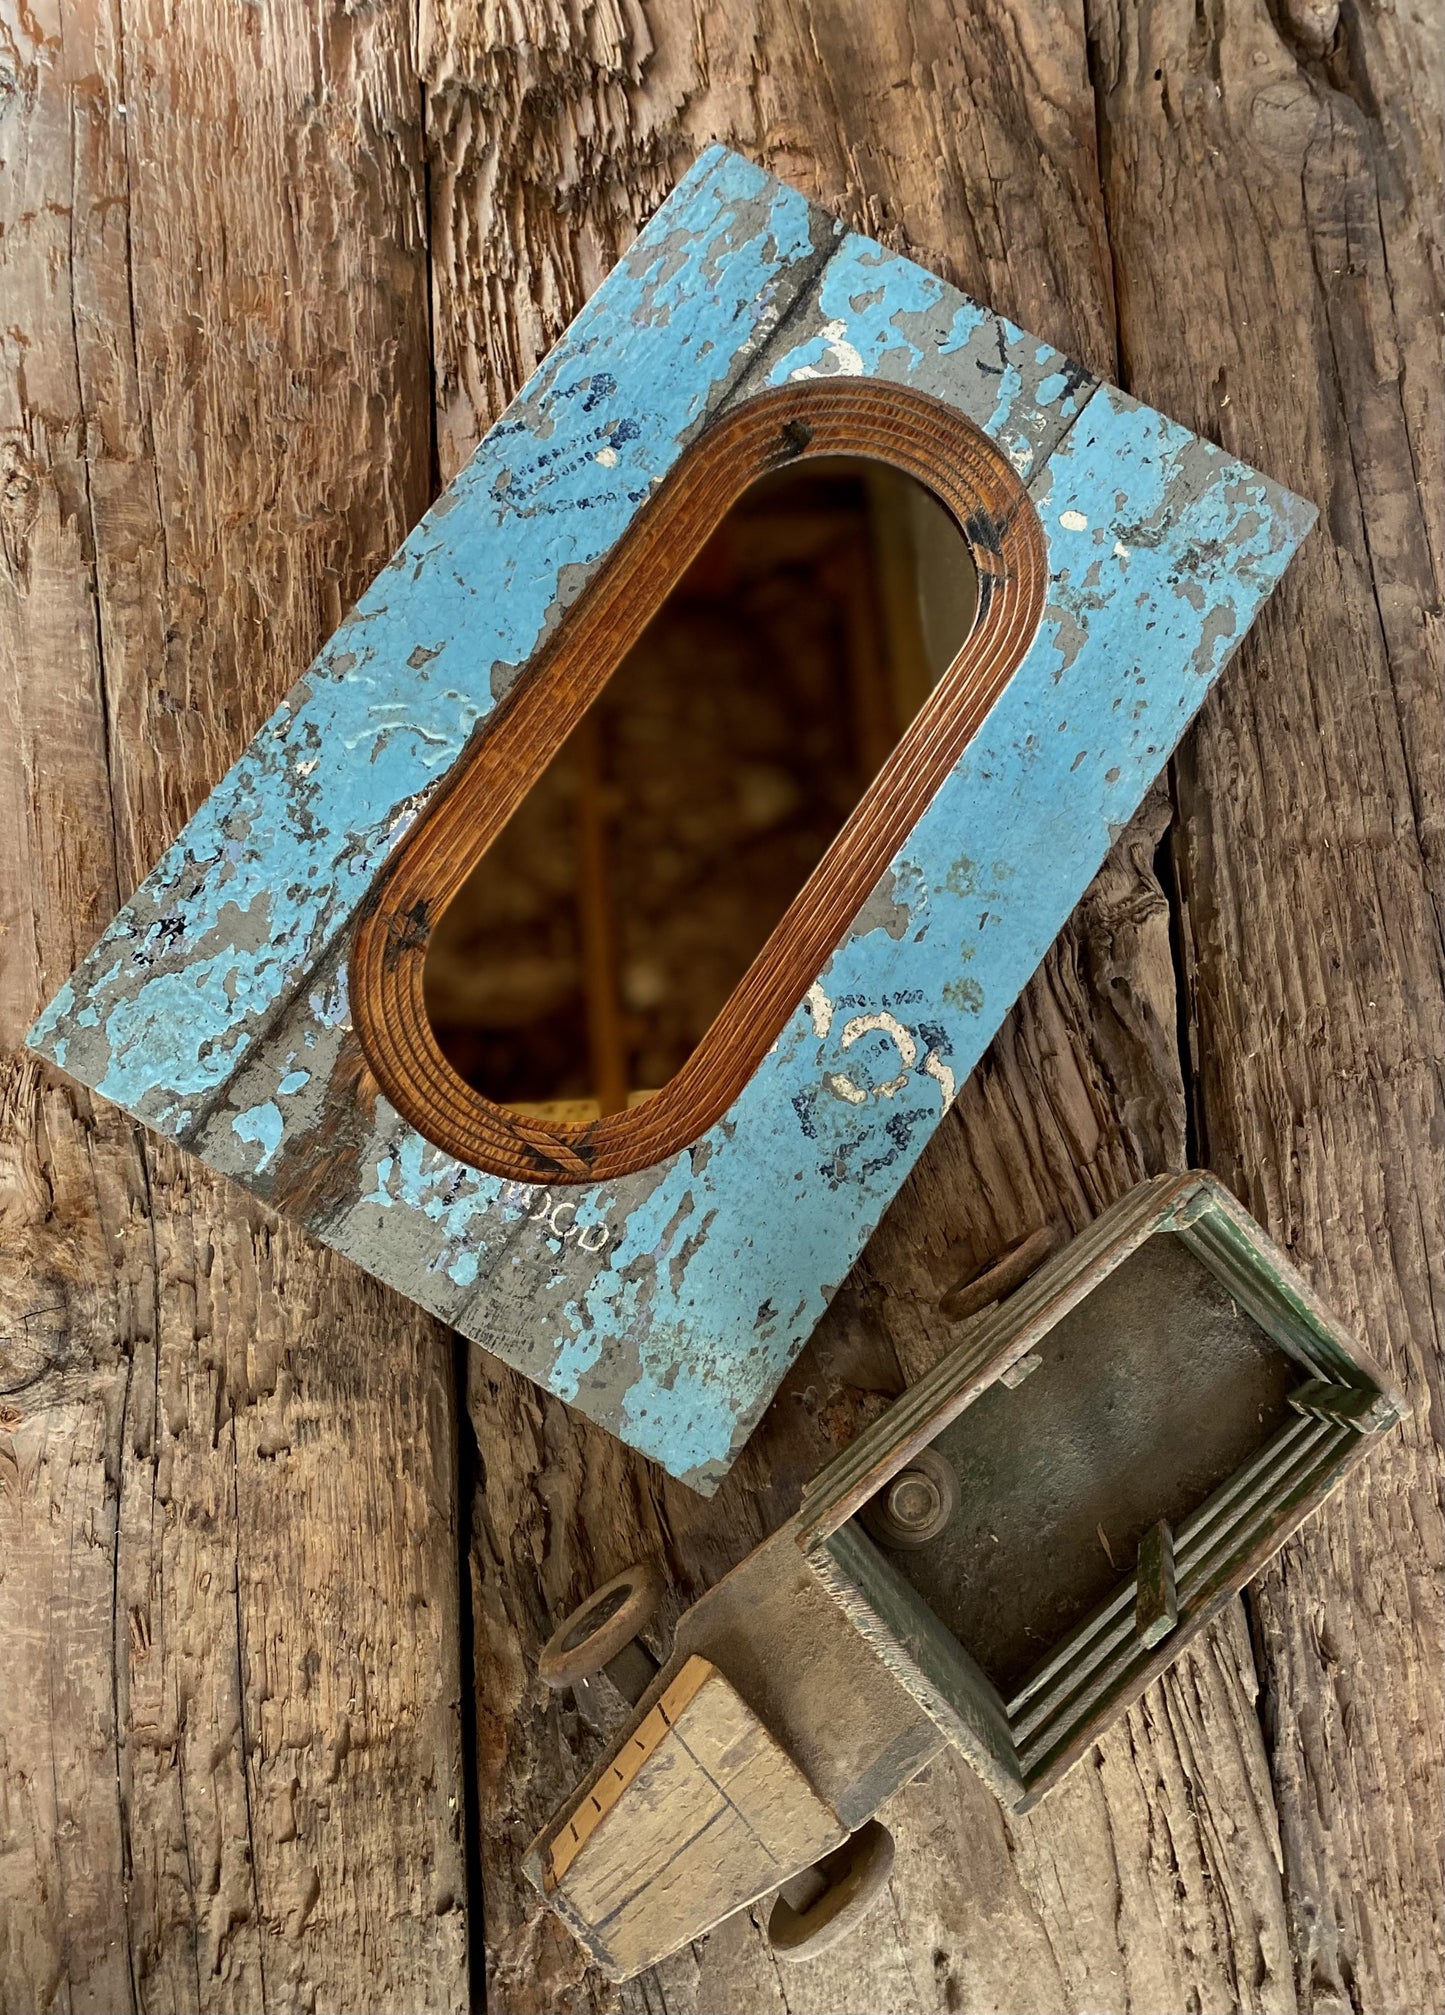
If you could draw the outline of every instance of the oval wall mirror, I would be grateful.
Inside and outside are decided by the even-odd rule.
[[[865,900],[1028,645],[1043,605],[1042,540],[1031,504],[995,447],[939,403],[885,386],[817,382],[752,399],[702,436],[479,734],[476,752],[399,850],[360,928],[352,959],[353,1006],[368,1058],[391,1102],[433,1142],[498,1175],[526,1181],[593,1181],[643,1168],[688,1145],[725,1111]]]

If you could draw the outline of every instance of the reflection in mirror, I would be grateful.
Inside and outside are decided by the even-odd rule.
[[[739,498],[437,923],[424,967],[426,1008],[439,1045],[456,1072],[494,1103],[557,1120],[584,1121],[640,1103],[680,1070],[967,637],[977,607],[977,573],[959,528],[935,496],[908,474],[856,457],[818,457],[760,479]]]

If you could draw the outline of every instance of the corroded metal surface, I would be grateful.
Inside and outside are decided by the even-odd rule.
[[[37,1024],[32,1046],[75,1076],[304,1221],[319,1235],[704,1491],[715,1486],[892,1196],[1310,526],[1311,507],[899,258],[839,228],[796,193],[719,148],[704,155]],[[996,439],[1029,487],[1050,547],[1050,604],[1028,656],[762,1064],[722,1120],[686,1151],[635,1177],[559,1191],[489,1177],[429,1145],[375,1091],[349,1023],[344,971],[356,914],[379,870],[495,706],[698,431],[734,401],[791,378],[874,375],[941,397]]]

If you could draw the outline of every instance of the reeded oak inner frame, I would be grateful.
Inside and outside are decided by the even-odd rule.
[[[983,433],[940,402],[901,387],[860,379],[801,382],[761,394],[726,413],[701,435],[617,545],[527,672],[477,732],[476,742],[370,892],[350,960],[350,999],[359,1040],[385,1096],[419,1133],[460,1159],[498,1176],[531,1183],[578,1184],[617,1178],[660,1162],[692,1143],[729,1110],[1027,652],[1043,613],[1048,575],[1046,543],[1033,505],[1003,454]],[[970,635],[681,1070],[645,1104],[580,1125],[523,1115],[484,1097],[457,1074],[440,1049],[426,1013],[422,977],[432,927],[737,498],[755,479],[806,458],[841,455],[878,460],[917,478],[959,524],[979,575],[978,609]]]

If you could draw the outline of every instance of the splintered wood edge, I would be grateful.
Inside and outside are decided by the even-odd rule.
[[[613,1179],[656,1164],[690,1145],[732,1105],[1022,661],[1039,627],[1049,585],[1047,547],[1034,505],[1003,453],[986,435],[938,399],[880,381],[794,383],[745,400],[707,428],[637,518],[530,667],[487,722],[366,899],[350,957],[349,992],[357,1035],[381,1089],[403,1118],[442,1150],[503,1179],[566,1185]],[[644,1104],[583,1124],[529,1116],[490,1101],[459,1077],[440,1049],[425,1007],[424,970],[430,931],[709,536],[750,483],[776,468],[841,453],[894,465],[927,486],[956,520],[979,574],[979,614],[960,651],[680,1072]]]
[[[544,1895],[555,1891],[575,1859],[704,1684],[718,1674],[718,1668],[700,1656],[692,1654],[650,1710],[623,1743],[614,1758],[582,1792],[564,1818],[549,1825],[531,1850],[539,1857]]]

